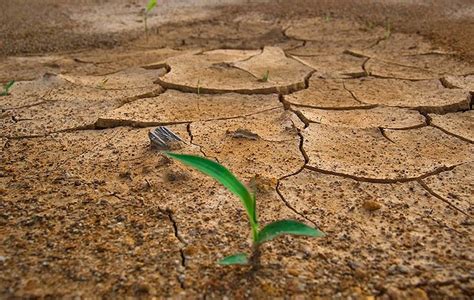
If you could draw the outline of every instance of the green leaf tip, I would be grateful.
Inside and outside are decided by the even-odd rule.
[[[157,4],[157,0],[149,0],[149,1],[146,7],[146,12],[148,13],[155,8]]]
[[[239,253],[234,255],[228,256],[218,261],[218,264],[223,265],[244,265],[249,263],[246,253]]]
[[[5,96],[9,95],[9,92],[13,85],[14,85],[15,81],[16,80],[12,80],[10,81],[3,86],[4,90],[4,91],[0,93],[0,96]]]
[[[13,80],[9,81],[5,86],[5,88],[7,91],[14,85],[15,81]]]
[[[185,154],[180,154],[169,152],[163,152],[168,156],[194,168],[218,181],[233,193],[241,199],[241,201],[245,208],[251,223],[253,227],[257,224],[256,215],[254,211],[255,207],[253,197],[245,186],[226,168],[218,163],[206,158],[198,156]]]
[[[280,220],[269,224],[264,227],[259,233],[257,242],[260,244],[273,239],[281,235],[288,234],[293,235],[297,235],[315,237],[322,237],[326,235],[317,229],[300,222],[292,220]]]

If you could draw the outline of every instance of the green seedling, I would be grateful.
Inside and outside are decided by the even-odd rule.
[[[200,87],[201,89],[200,84],[200,79],[198,79],[197,84],[197,94],[200,95]]]
[[[267,70],[263,75],[261,79],[262,82],[268,82],[269,78],[269,70]]]
[[[157,4],[157,0],[149,0],[145,9],[144,19],[145,31],[146,36],[148,39],[148,26],[147,24],[148,14],[155,8]]]
[[[14,85],[15,81],[13,80],[10,81],[3,86],[4,91],[0,93],[0,96],[5,96],[9,95],[9,92],[13,85]]]
[[[248,189],[227,169],[223,166],[211,160],[198,156],[165,152],[166,155],[196,169],[201,172],[215,179],[235,195],[239,198],[245,209],[250,225],[250,229],[252,236],[252,253],[249,257],[246,253],[239,253],[226,257],[217,263],[223,265],[250,264],[258,268],[260,257],[260,253],[259,246],[264,243],[284,234],[297,235],[315,237],[321,237],[325,234],[319,230],[297,221],[293,220],[279,220],[271,223],[265,226],[260,231],[258,220],[255,193],[250,193]]]
[[[331,20],[331,16],[330,12],[327,12],[325,15],[325,21],[328,22]]]
[[[385,34],[384,38],[387,39],[391,36],[391,25],[387,19],[385,29]]]
[[[104,79],[100,81],[97,85],[97,88],[102,89],[104,88],[106,83],[107,83],[109,79],[108,78],[104,78]]]

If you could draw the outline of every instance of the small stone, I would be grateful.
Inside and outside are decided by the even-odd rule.
[[[289,271],[288,272],[290,275],[297,276],[301,273],[300,270],[299,270],[295,268],[291,268],[287,270]]]
[[[367,200],[363,203],[362,207],[366,210],[372,212],[378,210],[382,207],[378,202],[371,200]]]
[[[165,177],[167,181],[171,182],[185,180],[188,178],[187,174],[182,172],[176,171],[170,171],[166,173]]]
[[[252,140],[257,140],[261,137],[259,135],[252,132],[248,130],[239,128],[240,129],[238,129],[234,131],[227,130],[226,133],[228,135],[232,137],[233,138],[240,138]]]
[[[389,274],[393,275],[398,273],[399,274],[405,274],[409,273],[410,269],[407,267],[403,265],[397,265],[393,264],[395,265],[391,265],[388,269]]]

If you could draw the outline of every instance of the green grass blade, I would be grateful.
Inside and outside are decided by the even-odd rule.
[[[239,253],[234,255],[228,256],[218,261],[218,264],[223,265],[243,265],[248,264],[248,259],[246,254],[244,253]]]
[[[198,156],[165,152],[165,154],[187,165],[192,167],[209,176],[215,179],[241,199],[241,201],[245,208],[251,223],[252,227],[257,224],[257,220],[255,218],[253,199],[247,188],[227,169],[223,166],[211,160]]]
[[[13,86],[15,82],[16,81],[12,80],[10,81],[5,85],[5,89],[7,93],[8,93],[12,86]]]
[[[313,237],[321,237],[325,235],[324,233],[319,230],[297,221],[291,220],[280,220],[275,222],[271,223],[266,226],[259,232],[258,237],[258,243],[263,243],[271,240],[281,235],[287,234],[296,235],[308,236]]]
[[[155,8],[157,4],[157,0],[149,0],[149,1],[146,7],[146,12],[148,13]]]

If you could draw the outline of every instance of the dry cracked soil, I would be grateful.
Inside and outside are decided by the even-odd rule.
[[[471,1],[443,2],[441,9],[431,1],[380,1],[394,16],[393,28],[380,21],[381,8],[370,1],[278,1],[275,5],[265,1],[163,1],[149,19],[150,32],[143,36],[143,1],[79,1],[74,5],[65,1],[42,0],[27,4],[13,0],[4,8],[0,30],[0,83],[17,80],[9,95],[0,97],[0,299],[33,298],[193,298],[384,299],[472,299],[474,295],[474,115],[472,110],[474,87],[474,65],[471,59],[474,5]],[[168,158],[150,146],[148,132],[158,126],[166,126],[183,139],[175,151],[204,156],[222,163],[246,183],[256,179],[258,209],[261,225],[283,218],[299,220],[322,230],[328,235],[318,239],[282,237],[263,245],[262,266],[256,271],[246,266],[219,267],[215,261],[229,254],[249,251],[250,239],[246,215],[237,198],[213,180]],[[409,12],[426,9],[426,16],[435,21],[416,28]],[[365,19],[350,17],[361,11]]]

